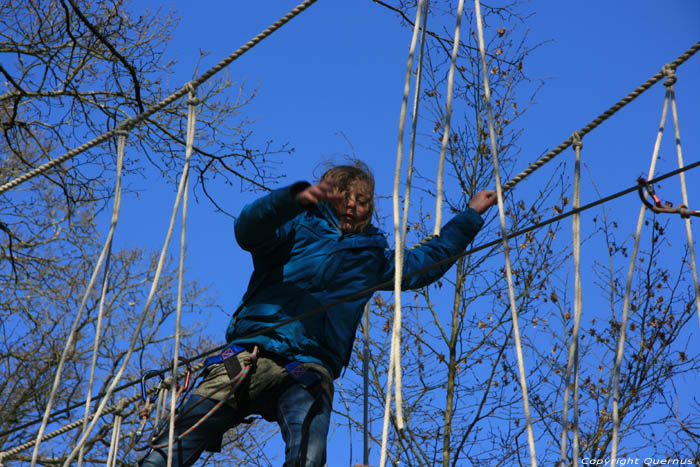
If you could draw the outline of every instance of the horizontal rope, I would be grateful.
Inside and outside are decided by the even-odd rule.
[[[390,280],[366,289],[344,297],[330,304],[322,306],[310,311],[286,320],[266,329],[254,332],[242,337],[246,339],[261,335],[288,324],[304,319],[327,310],[348,301],[354,300],[392,285],[394,280]],[[580,213],[638,190],[638,186],[636,183],[630,187],[580,207],[553,217],[549,219],[509,234],[506,238],[511,239],[517,237],[567,218],[575,214]],[[499,238],[466,251],[462,253],[445,259],[408,274],[403,278],[409,278],[454,261],[465,256],[493,247],[502,243],[503,239]],[[700,167],[700,160],[652,179],[648,183],[656,183],[689,170]],[[208,350],[188,359],[183,359],[184,363],[189,363],[224,349],[228,344],[223,345]],[[0,433],[0,438],[41,422],[40,419],[25,423],[21,426]],[[84,402],[80,403],[53,413],[51,419],[82,406]],[[114,393],[141,383],[139,378],[114,389]],[[154,376],[163,374],[171,370],[171,366],[154,372]],[[192,371],[198,371],[203,368],[203,364],[198,364],[192,367]],[[101,397],[105,394],[99,394],[93,398],[93,401]]]
[[[677,68],[686,61],[700,49],[700,40],[670,64],[664,65],[664,68],[611,107],[597,117],[587,125],[578,131],[581,138],[594,129],[617,112],[666,76],[665,67]],[[532,163],[523,171],[514,177],[503,186],[503,191],[508,191],[521,181],[569,147],[574,142],[571,136],[553,150],[546,154],[536,161]]]
[[[142,394],[137,394],[121,400],[115,404],[107,407],[102,411],[101,416],[114,413],[135,402],[142,398]],[[83,422],[85,418],[81,418],[47,434],[42,437],[41,441],[52,439],[80,426]],[[31,447],[35,444],[36,440],[32,440],[0,453],[1,457],[6,458],[18,453]],[[0,437],[13,433],[19,430],[41,422],[43,420],[39,419],[24,425],[2,433]],[[51,414],[50,418],[54,418],[58,415],[67,411],[77,408],[82,407],[85,402],[82,402],[76,405]],[[158,390],[159,386],[154,386],[146,390],[146,396],[150,395],[154,393]],[[140,379],[131,382],[127,385],[115,389],[114,393],[125,387],[133,386],[141,381]],[[192,367],[190,371],[200,371],[205,365],[201,363]],[[172,376],[165,379],[164,384],[167,386],[172,384]],[[104,392],[92,398],[91,403],[104,396]],[[157,373],[162,374],[173,369],[169,367]],[[178,375],[180,377],[185,376],[186,371]],[[157,376],[154,372],[153,376]],[[90,419],[95,415],[93,414]]]
[[[115,128],[104,133],[76,148],[0,186],[0,194],[11,189],[91,148],[100,144],[124,130],[128,131],[139,125],[145,119],[182,97],[192,89],[198,87],[242,55],[318,0],[306,0],[234,52],[222,60],[216,65],[195,79],[187,83],[180,89],[171,94],[161,101],[135,116],[123,121]]]

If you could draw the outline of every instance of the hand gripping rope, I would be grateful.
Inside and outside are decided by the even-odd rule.
[[[672,203],[668,201],[664,202],[656,195],[653,185],[642,177],[637,178],[638,188],[638,192],[641,200],[647,208],[657,213],[680,214],[681,217],[686,219],[692,216],[700,217],[700,211],[694,210],[690,210],[685,204],[679,204],[674,208]],[[653,203],[649,201],[648,196],[651,196]]]

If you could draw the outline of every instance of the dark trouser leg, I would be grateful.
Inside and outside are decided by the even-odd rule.
[[[210,416],[197,428],[173,445],[173,467],[187,467],[192,465],[199,457],[204,450],[216,445],[226,431],[235,425],[236,413],[229,405],[223,404],[217,411]],[[206,399],[196,395],[191,395],[181,411],[185,415],[176,420],[175,433],[176,438],[180,433],[185,431],[198,421],[216,405],[217,401]],[[161,449],[151,450],[145,458],[141,461],[140,465],[146,467],[163,467],[167,465],[167,446]],[[160,444],[167,443],[169,434],[167,428],[154,444]],[[187,410],[200,400],[203,401],[189,411]]]
[[[317,395],[313,395],[300,384],[294,384],[282,394],[277,403],[277,411],[278,421],[285,444],[285,460],[284,467],[321,467],[325,464],[326,456],[326,440],[329,426],[331,406],[325,394],[321,392]]]

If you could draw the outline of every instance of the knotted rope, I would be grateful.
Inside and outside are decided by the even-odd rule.
[[[112,429],[112,436],[108,456],[105,467],[116,467],[117,455],[119,448],[119,444],[121,432],[121,427],[124,415],[123,411],[126,406],[126,402],[123,398],[117,405],[117,409],[115,413],[113,426]]]
[[[562,432],[560,446],[560,467],[567,467],[566,457],[568,430],[568,402],[570,387],[574,390],[573,403],[574,420],[573,447],[572,459],[579,459],[579,436],[578,413],[578,382],[579,376],[578,351],[580,323],[582,311],[582,293],[580,267],[580,250],[581,242],[580,213],[575,213],[572,218],[572,244],[574,263],[575,280],[574,309],[574,322],[565,376],[565,384],[563,400],[562,425]],[[574,170],[574,182],[572,207],[577,210],[580,206],[580,153],[583,146],[579,132],[572,134],[573,146],[576,156]],[[572,368],[574,372],[574,380],[571,384]]]
[[[181,315],[182,311],[182,300],[184,280],[184,267],[186,236],[186,226],[189,186],[189,176],[185,173],[185,183],[181,221],[180,255],[179,259],[176,316],[174,343],[174,350],[172,370],[173,380],[176,381],[176,377],[178,373]],[[188,102],[187,134],[185,156],[186,160],[190,160],[193,150],[196,125],[196,108],[200,102],[198,98],[194,86],[191,86]],[[169,429],[169,436],[167,460],[167,467],[172,467],[172,453],[174,440],[175,416],[178,390],[177,384],[173,384],[171,388]]]
[[[695,302],[699,321],[700,323],[700,288],[698,278],[698,273],[690,218],[685,215],[685,224],[688,242],[689,254],[690,254],[693,277],[695,297]],[[680,134],[675,96],[675,92],[673,86],[675,82],[675,72],[673,73],[674,80],[668,85],[671,101],[672,114],[674,123],[674,130],[679,168],[683,166],[683,159],[680,141]],[[682,171],[679,175],[682,195],[682,201],[685,206],[689,206],[687,192],[685,175]],[[675,71],[670,63],[667,67]]]
[[[613,422],[611,456],[611,465],[615,465],[617,456],[620,421],[619,416],[619,385],[622,361],[623,360],[629,307],[632,282],[646,206],[642,203],[639,213],[633,248],[629,264],[624,296],[623,308],[613,378],[613,387],[612,414]],[[676,79],[673,67],[663,66],[663,74],[668,78],[665,84],[667,87],[663,104],[661,120],[651,159],[647,180],[652,179],[654,173],[667,116],[668,106],[672,91],[672,85]]]

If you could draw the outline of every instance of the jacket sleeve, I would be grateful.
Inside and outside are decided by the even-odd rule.
[[[454,264],[456,260],[451,261],[433,268],[429,268],[434,264],[463,252],[472,241],[485,222],[475,210],[468,208],[453,218],[442,228],[439,236],[433,238],[416,249],[404,249],[404,267],[402,285],[402,290],[413,289],[424,287],[436,281]],[[394,279],[395,264],[394,259],[394,250],[386,250],[385,255],[385,269],[383,281],[389,281]],[[387,290],[394,290],[391,285]]]
[[[262,253],[272,250],[281,241],[279,228],[305,210],[296,200],[296,195],[309,186],[309,182],[298,182],[292,185],[275,190],[245,206],[235,221],[234,226],[236,240],[241,248],[254,254]]]

